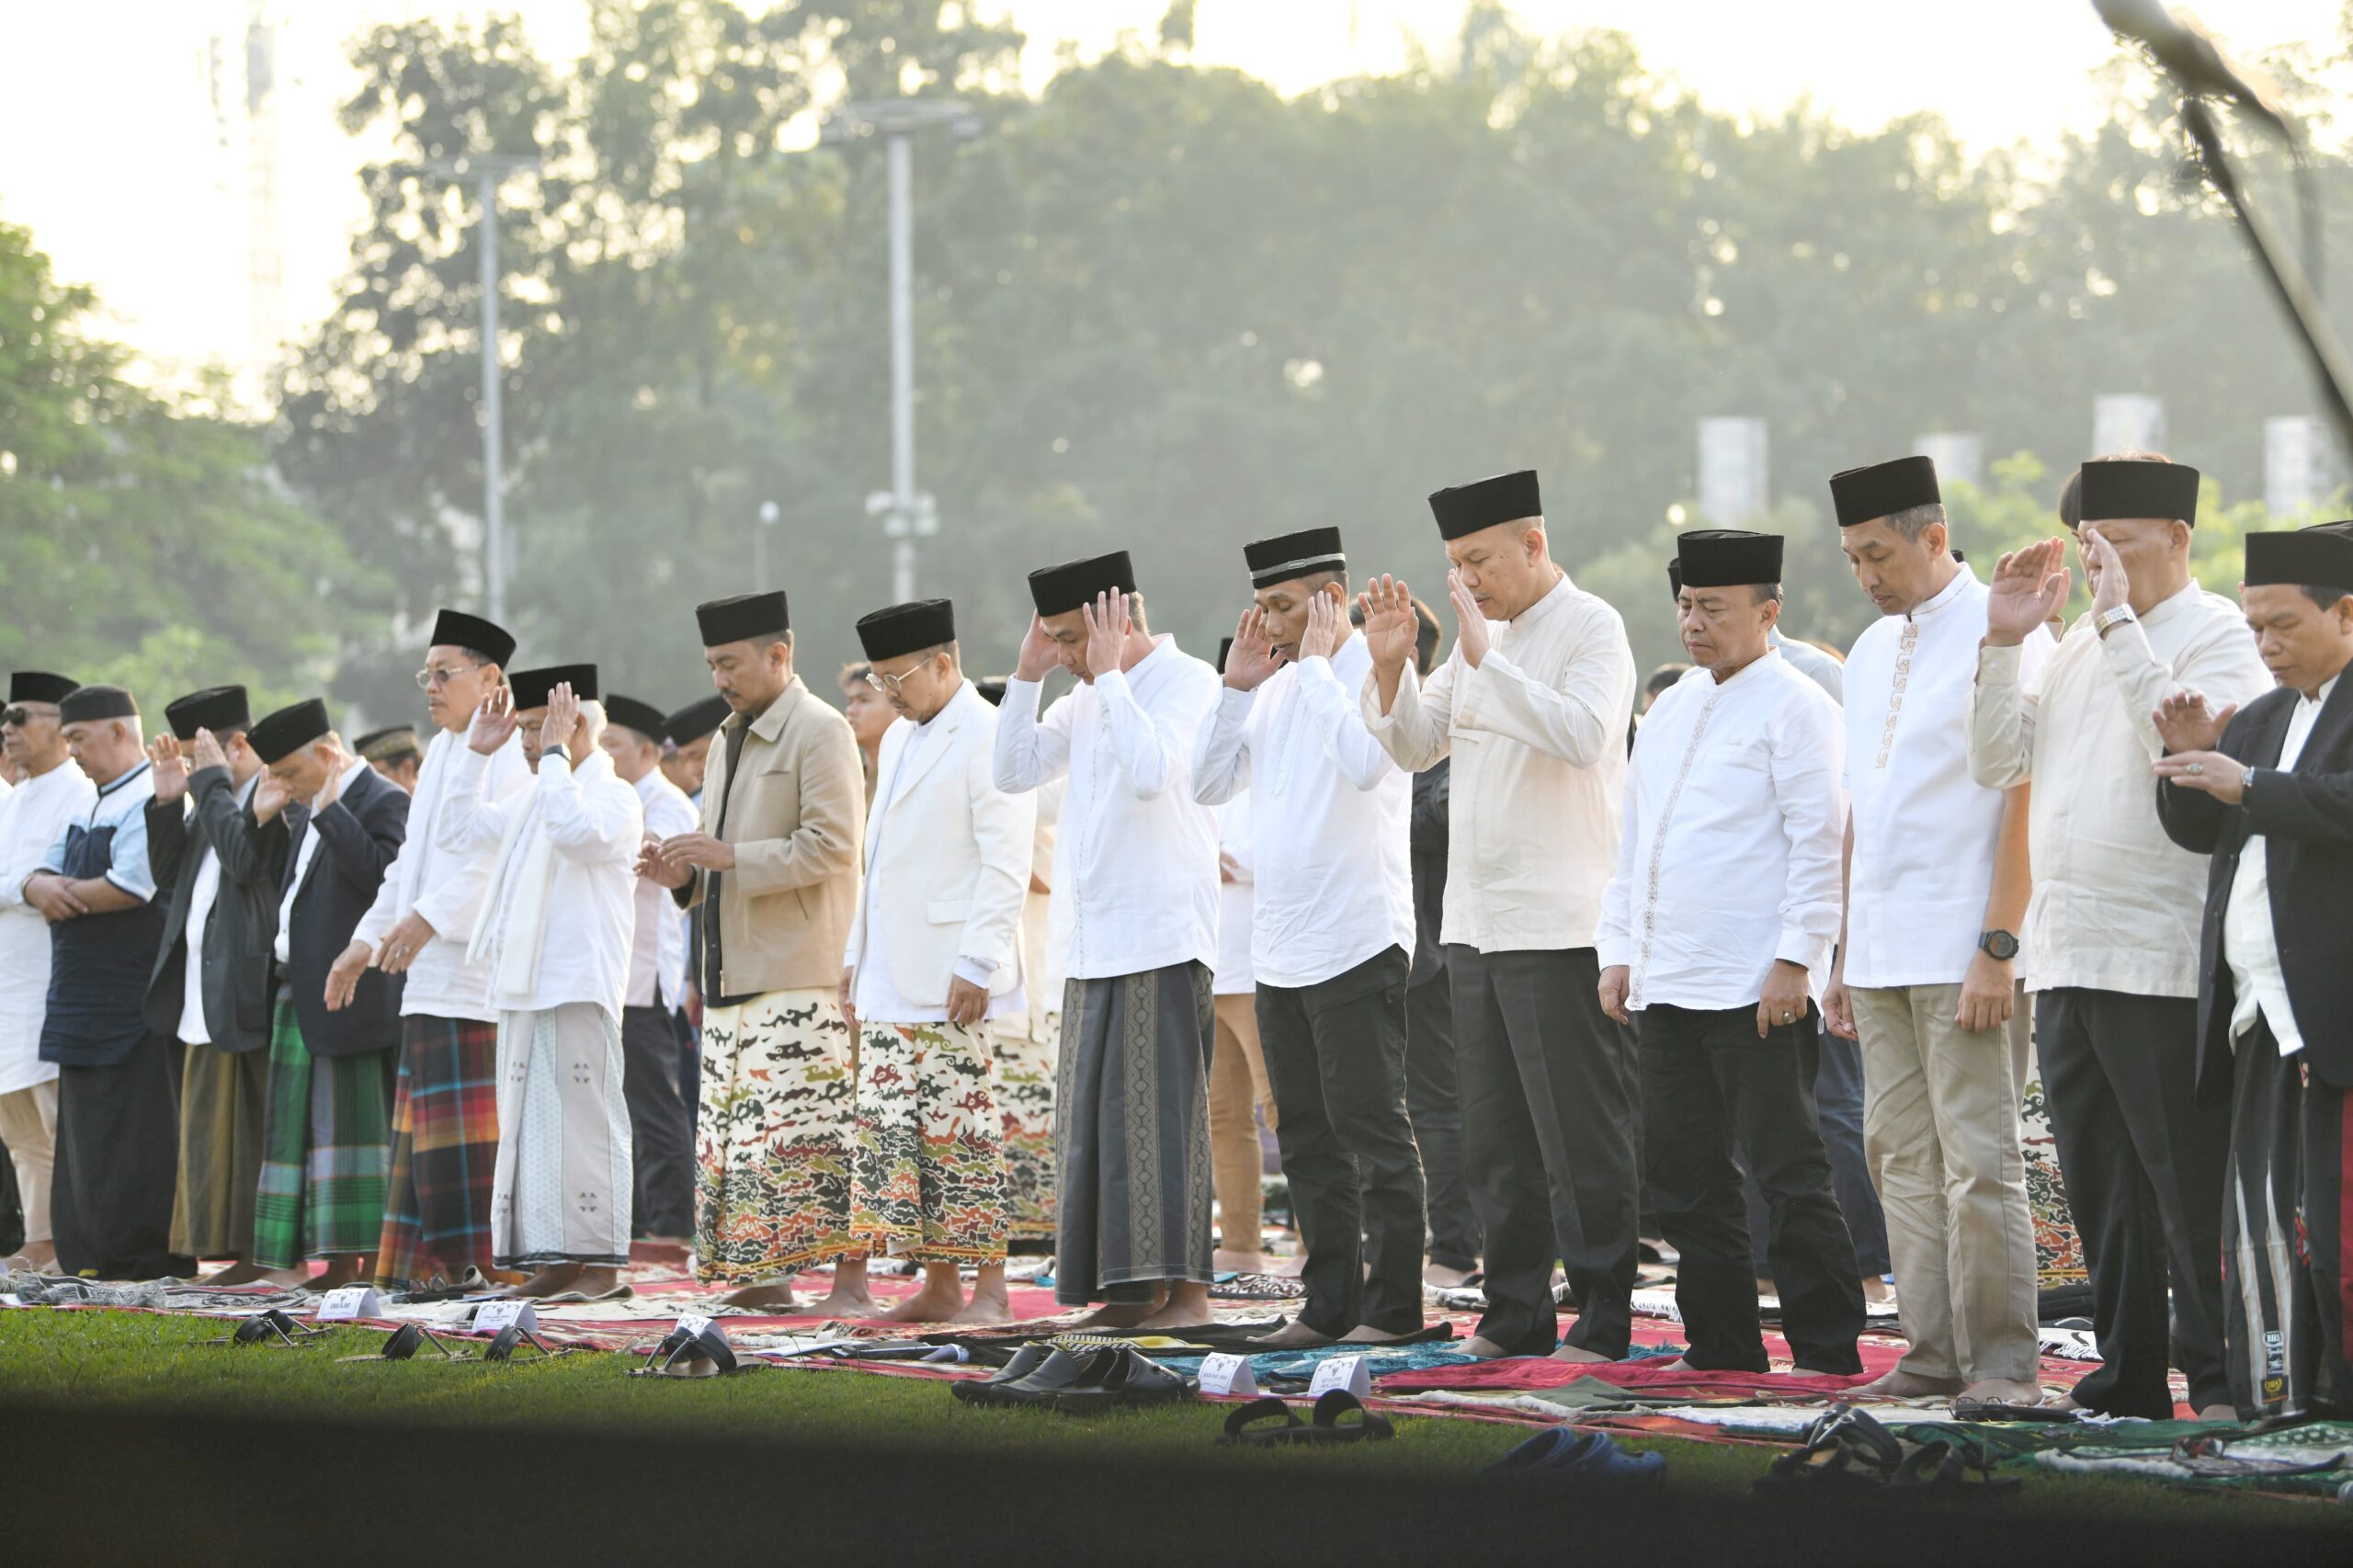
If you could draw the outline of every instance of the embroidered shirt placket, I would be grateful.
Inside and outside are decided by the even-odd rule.
[[[1893,669],[1889,707],[1875,764],[1875,770],[1883,770],[1888,767],[1908,680],[1908,673],[1918,636],[1918,621],[1907,616]]]

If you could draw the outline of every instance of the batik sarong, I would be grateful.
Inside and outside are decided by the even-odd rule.
[[[873,1254],[922,1263],[1000,1262],[1006,1254],[1009,1226],[1004,1131],[995,1091],[995,1064],[985,1029],[944,1023],[861,1025],[856,1109],[852,1235]]]
[[[1049,1011],[1034,1021],[1029,1016],[1008,1017],[990,1028],[996,1070],[996,1096],[1003,1121],[1011,1241],[1051,1241],[1055,1235],[1056,1197],[1054,1120],[1056,1062],[1061,1014]]]
[[[705,1282],[756,1281],[853,1251],[849,1230],[857,1051],[850,1031],[831,989],[775,991],[733,1006],[706,1005],[697,1129],[696,1244],[698,1275]]]

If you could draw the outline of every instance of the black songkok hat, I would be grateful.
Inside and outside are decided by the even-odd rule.
[[[1234,639],[1230,635],[1221,638],[1215,666],[1218,673],[1222,675],[1225,672]]]
[[[1345,571],[1347,565],[1339,529],[1336,527],[1319,527],[1248,543],[1243,547],[1254,590],[1319,573]]]
[[[2353,521],[2335,521],[2297,529],[2260,532],[2246,536],[2244,582],[2248,585],[2308,585],[2353,594]]]
[[[783,590],[768,590],[725,597],[697,605],[696,615],[703,645],[707,648],[756,640],[780,639],[790,628],[787,597]]]
[[[972,682],[979,695],[993,706],[1001,707],[1007,689],[1008,678],[1001,676],[983,677]]]
[[[1029,578],[1036,612],[1043,618],[1070,612],[1090,604],[1102,593],[1134,593],[1136,585],[1129,554],[1124,550],[1033,571]]]
[[[511,673],[508,678],[516,712],[547,706],[555,686],[568,682],[572,687],[574,698],[584,702],[598,699],[597,668],[594,664],[574,664]]]
[[[511,660],[517,646],[516,638],[490,620],[450,608],[439,609],[427,646],[454,646],[472,650],[503,667]]]
[[[10,676],[7,700],[11,703],[29,702],[58,703],[77,687],[78,683],[66,676],[49,672],[29,670],[13,672]]]
[[[1429,494],[1428,502],[1443,540],[1451,540],[1489,527],[1541,517],[1542,513],[1538,472],[1532,469],[1492,476],[1461,485],[1446,487]]]
[[[1665,570],[1670,587],[1670,597],[1679,604],[1679,598],[1682,586],[1682,580],[1679,558],[1672,559],[1667,562]]]
[[[1928,457],[1916,455],[1834,473],[1829,482],[1837,520],[1842,528],[1858,526],[1919,506],[1942,504],[1934,460]]]
[[[944,597],[898,604],[860,617],[854,625],[868,660],[880,661],[935,648],[956,640],[952,602]]]
[[[1676,562],[1682,585],[1695,589],[1776,584],[1781,580],[1785,540],[1779,535],[1733,529],[1700,529],[1685,532],[1678,539],[1679,554]]]
[[[2103,459],[2085,462],[2080,469],[2078,523],[2119,519],[2176,519],[2195,526],[2200,475],[2196,468],[2155,459]]]
[[[132,694],[121,687],[102,684],[83,686],[64,697],[59,703],[61,722],[64,724],[102,720],[139,718],[139,710]]]
[[[355,744],[357,755],[369,762],[391,761],[412,756],[421,756],[421,747],[412,725],[395,725],[369,732],[359,736]]]
[[[302,746],[326,736],[332,727],[325,701],[314,698],[274,711],[252,725],[247,740],[263,764],[272,766]]]
[[[651,704],[631,697],[617,694],[601,699],[609,722],[636,732],[658,744],[665,738],[666,720],[664,714]]]
[[[728,717],[732,710],[723,696],[714,693],[670,713],[663,722],[662,734],[675,745],[685,746],[715,732]]]
[[[243,686],[234,685],[203,688],[184,696],[166,705],[165,718],[175,736],[182,742],[192,741],[199,729],[209,729],[217,736],[249,729],[251,719],[247,691]]]

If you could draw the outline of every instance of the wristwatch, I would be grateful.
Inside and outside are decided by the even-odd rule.
[[[2019,944],[2016,936],[2010,932],[1997,929],[1982,932],[1978,944],[1980,950],[1999,961],[2007,961],[2015,959],[2019,950]]]
[[[2093,623],[2097,633],[2104,638],[2107,633],[2116,626],[2138,619],[2137,616],[2129,604],[2120,604],[2095,617]]]
[[[566,747],[561,744],[544,748],[541,754],[542,758],[552,756],[562,758],[568,766],[571,760]]]

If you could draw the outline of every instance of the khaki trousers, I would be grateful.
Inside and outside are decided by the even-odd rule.
[[[50,1197],[58,1104],[58,1083],[53,1080],[0,1095],[0,1142],[5,1142],[16,1174],[28,1245],[52,1241]]]
[[[1865,1143],[1886,1219],[1901,1324],[1910,1346],[1898,1369],[1936,1379],[2035,1381],[2039,1363],[2036,1262],[2018,1114],[2030,1051],[2030,1010],[2022,995],[2007,1028],[1972,1035],[1954,1023],[1961,988],[1958,984],[1852,990],[1866,1079]]]
[[[1254,993],[1214,996],[1215,1037],[1210,1071],[1208,1111],[1214,1194],[1219,1209],[1219,1236],[1223,1250],[1252,1253],[1260,1250],[1262,1158],[1253,1108],[1262,1110],[1268,1129],[1276,1127],[1278,1119],[1261,1049]]]

